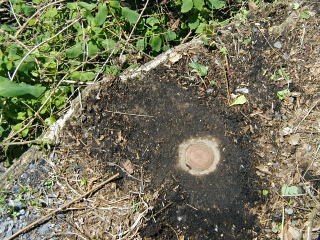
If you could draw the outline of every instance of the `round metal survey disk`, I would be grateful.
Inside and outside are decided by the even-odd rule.
[[[218,143],[216,139],[212,137],[203,137],[199,138],[193,138],[186,141],[179,145],[179,159],[178,164],[180,168],[189,173],[193,175],[199,175],[197,176],[209,174],[215,170],[220,160],[220,153],[218,147]]]

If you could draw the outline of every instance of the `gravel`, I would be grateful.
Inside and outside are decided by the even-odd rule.
[[[51,209],[56,208],[54,198],[47,198],[48,194],[55,194],[52,189],[47,188],[43,183],[52,175],[52,169],[46,161],[41,160],[32,162],[24,173],[16,179],[11,179],[11,182],[8,182],[6,189],[1,189],[2,195],[1,197],[5,199],[4,204],[0,205],[0,239],[6,239],[25,227],[39,219],[43,216],[40,212],[46,215],[47,211],[43,211],[43,206],[47,206]],[[60,231],[65,228],[65,223],[58,220],[67,218],[64,214],[58,214],[57,220],[51,219],[50,218],[42,222],[38,225],[34,227],[29,231],[19,235],[16,239],[32,240],[49,239],[61,239]],[[35,204],[40,197],[46,203],[39,204]],[[22,191],[22,186],[27,186],[28,191]]]

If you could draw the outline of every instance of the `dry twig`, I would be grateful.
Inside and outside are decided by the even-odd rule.
[[[119,173],[116,174],[103,182],[94,188],[78,197],[70,202],[65,204],[59,208],[58,208],[46,215],[34,222],[30,224],[24,228],[14,234],[7,239],[8,240],[14,239],[14,238],[18,236],[22,233],[28,230],[34,226],[38,224],[48,218],[61,211],[65,209],[74,203],[80,200],[90,194],[96,191],[103,186],[108,183],[119,177]]]

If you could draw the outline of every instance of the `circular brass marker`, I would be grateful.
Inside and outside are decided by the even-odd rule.
[[[187,148],[186,155],[186,165],[190,167],[191,169],[201,171],[208,169],[213,163],[214,161],[214,156],[212,148],[203,143],[194,143]]]

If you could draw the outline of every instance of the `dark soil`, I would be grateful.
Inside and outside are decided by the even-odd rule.
[[[99,239],[121,238],[123,233],[130,239],[202,239],[298,239],[300,232],[306,235],[307,229],[313,230],[313,240],[318,236],[320,222],[316,214],[310,219],[310,212],[319,209],[319,186],[317,177],[320,173],[319,150],[320,140],[319,80],[320,74],[318,17],[319,3],[304,3],[296,12],[288,2],[259,8],[251,13],[246,20],[234,22],[216,30],[217,35],[210,39],[208,45],[196,45],[179,53],[182,58],[178,61],[166,61],[151,71],[141,74],[141,77],[122,81],[118,78],[100,83],[100,88],[90,92],[89,96],[82,99],[81,108],[68,122],[61,134],[60,144],[54,148],[57,182],[67,182],[66,187],[59,190],[60,200],[67,201],[76,190],[80,192],[94,184],[98,180],[119,172],[122,176],[116,182],[93,195],[94,200],[83,201],[76,206],[77,213],[70,213],[69,218],[76,223],[74,228],[89,237],[94,235]],[[214,137],[218,142],[221,158],[216,170],[208,175],[195,176],[181,170],[178,163],[178,146],[185,141],[197,137]],[[189,66],[193,61],[208,67],[208,75],[200,77]],[[230,106],[239,95],[245,95],[247,102],[240,105]],[[300,191],[292,195],[282,189],[286,186],[291,186]],[[290,94],[279,98],[276,93],[289,88]],[[309,11],[310,19],[300,18],[300,11]],[[89,186],[79,184],[82,178],[88,179]],[[229,54],[222,54],[219,50],[224,46]],[[129,226],[130,231],[124,231],[125,226]],[[110,211],[103,215],[103,210]],[[243,43],[250,38],[250,42]]]
[[[182,53],[182,59],[175,63],[166,62],[141,77],[123,82],[116,79],[103,84],[99,91],[93,93],[83,104],[83,110],[79,119],[73,119],[67,128],[72,138],[66,141],[70,147],[75,138],[78,142],[78,147],[73,147],[71,152],[83,154],[97,160],[102,168],[99,173],[120,172],[124,175],[120,186],[123,191],[129,191],[125,180],[131,178],[123,170],[132,171],[133,176],[144,181],[140,189],[153,196],[154,209],[149,215],[144,227],[140,231],[140,236],[145,239],[172,239],[183,236],[189,239],[250,239],[263,234],[262,227],[258,222],[257,217],[265,204],[266,199],[261,193],[262,189],[269,189],[268,175],[263,174],[258,176],[255,168],[272,161],[275,152],[288,147],[287,152],[295,153],[297,147],[288,145],[282,146],[277,145],[280,136],[274,133],[286,118],[283,114],[301,100],[299,94],[295,95],[283,102],[276,93],[287,88],[292,92],[300,92],[304,89],[303,81],[295,80],[296,75],[289,79],[284,76],[271,77],[278,74],[278,69],[287,69],[288,73],[298,65],[302,72],[308,69],[296,64],[290,55],[297,36],[286,36],[274,30],[269,36],[265,29],[280,23],[289,10],[288,5],[280,5],[272,11],[261,12],[260,24],[255,24],[256,19],[254,13],[246,24],[236,24],[220,29],[217,36],[209,47],[196,47]],[[212,136],[218,140],[221,154],[221,161],[214,172],[204,176],[193,176],[177,167],[179,144],[188,139],[203,136]],[[209,68],[208,76],[202,77],[191,71],[190,63],[195,61]],[[248,101],[243,105],[229,107],[239,94],[245,94]],[[278,41],[284,43],[280,50],[271,45]],[[228,55],[221,54],[219,50],[224,45],[228,51]],[[250,44],[242,44],[243,40],[251,38]],[[132,164],[131,168],[125,168],[128,160]],[[282,219],[272,217],[276,222]],[[268,19],[267,23],[263,24],[263,19]],[[270,152],[266,153],[266,143]]]
[[[227,239],[249,238],[253,236],[251,231],[254,226],[254,216],[248,214],[247,207],[259,205],[261,188],[259,181],[253,170],[253,165],[258,162],[249,134],[244,134],[242,128],[247,125],[249,121],[246,117],[247,107],[229,107],[227,99],[226,86],[223,77],[223,71],[217,67],[210,68],[212,72],[202,81],[197,75],[189,72],[190,57],[199,57],[199,62],[207,66],[215,66],[211,51],[204,49],[192,50],[192,55],[185,55],[179,63],[170,67],[162,65],[147,74],[144,79],[131,80],[126,83],[117,80],[104,84],[98,93],[93,93],[83,106],[84,110],[81,117],[81,126],[77,120],[75,125],[70,126],[73,135],[82,140],[85,145],[80,144],[79,150],[89,153],[91,157],[103,162],[108,166],[108,162],[122,166],[129,159],[136,168],[136,172],[139,177],[139,168],[142,167],[143,175],[148,177],[151,181],[145,185],[145,190],[160,193],[154,212],[159,211],[165,205],[172,203],[147,224],[141,232],[141,236],[159,239],[169,239],[174,236],[174,232],[167,226],[168,224],[187,237],[195,239],[210,239],[223,236]],[[220,142],[221,160],[216,171],[203,177],[193,176],[177,168],[179,144],[188,139],[208,135],[213,136]],[[222,80],[217,85],[207,88],[203,85],[204,80],[210,86],[208,80],[212,77]],[[264,97],[268,98],[268,93],[273,93],[267,88],[263,88],[262,81],[256,80],[254,86],[260,89],[264,89]],[[220,60],[222,55],[218,54],[216,59]],[[110,171],[110,167],[106,167],[105,172]]]

